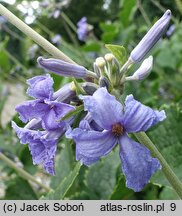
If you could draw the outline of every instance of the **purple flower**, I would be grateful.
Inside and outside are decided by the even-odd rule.
[[[53,100],[53,82],[52,78],[48,75],[44,76],[37,76],[33,78],[28,80],[27,82],[30,86],[27,91],[28,94],[36,99],[37,100],[32,100],[24,102],[16,107],[16,111],[20,114],[20,119],[25,123],[35,118],[36,119],[40,119],[42,122],[42,127],[47,130],[54,130],[58,128],[63,126],[64,122],[59,122],[59,120],[69,112],[75,109],[74,107],[68,104],[60,102],[56,100]]]
[[[58,44],[59,46],[61,42],[61,38],[62,38],[60,34],[55,34],[57,35],[53,35],[55,36],[51,38],[51,40],[53,44]]]
[[[86,41],[86,40],[88,33],[88,29],[89,31],[88,26],[87,19],[86,17],[82,17],[77,24],[77,28],[78,26],[77,31],[77,35],[80,41]]]
[[[142,39],[139,43],[133,50],[130,55],[130,59],[134,62],[140,62],[150,50],[157,42],[160,39],[167,29],[168,25],[170,21],[171,15],[171,11],[169,10],[167,10],[164,14],[152,27]]]
[[[60,137],[64,134],[65,130],[65,127],[60,128],[54,131],[49,132],[43,131],[36,131],[32,129],[18,127],[15,122],[12,122],[12,126],[20,140],[21,143],[24,144],[28,143],[28,146],[32,156],[34,166],[35,165],[43,164],[43,166],[47,173],[53,175],[55,174],[54,163],[54,159],[56,152],[57,147],[57,143]]]
[[[174,24],[170,26],[166,33],[167,37],[169,37],[174,33],[175,29],[176,28]]]
[[[123,172],[126,177],[126,182],[127,186],[135,191],[140,191],[148,182],[153,173],[161,168],[159,161],[155,158],[151,158],[150,152],[146,147],[136,142],[129,137],[127,133],[134,133],[147,130],[154,125],[165,119],[165,111],[155,111],[135,100],[132,95],[127,96],[125,102],[125,106],[123,106],[116,100],[114,96],[110,95],[105,88],[100,88],[91,96],[82,96],[81,98],[84,102],[84,107],[86,111],[88,111],[92,118],[103,130],[101,131],[92,129],[88,121],[84,120],[81,122],[79,128],[71,130],[71,128],[66,132],[66,136],[73,139],[76,143],[76,159],[81,161],[84,165],[90,165],[98,161],[101,157],[106,155],[115,147],[117,143],[120,145],[120,156],[122,163],[122,168]]]
[[[89,73],[86,68],[85,68],[82,66],[74,64],[68,63],[64,61],[57,59],[49,58],[51,59],[45,59],[41,57],[40,56],[37,60],[39,65],[43,68],[61,76],[73,77],[80,78],[84,78],[89,77]]]

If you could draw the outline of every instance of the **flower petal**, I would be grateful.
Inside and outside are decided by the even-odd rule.
[[[161,168],[160,162],[155,158],[151,158],[150,152],[146,147],[136,142],[131,139],[125,134],[120,139],[120,156],[122,163],[122,170],[124,174],[126,177],[126,186],[132,189],[136,192],[141,191],[143,187],[147,184],[152,175],[159,169]]]
[[[27,91],[27,94],[34,98],[41,99],[51,99],[53,94],[53,80],[50,75],[46,74],[48,75],[42,76],[36,76],[28,80],[27,81],[27,82],[30,86]]]
[[[86,165],[90,165],[94,163],[100,159],[100,157],[107,155],[113,148],[116,144],[117,143],[117,139],[113,136],[112,135],[110,131],[106,131],[102,132],[84,130],[79,128],[75,128],[72,132],[70,128],[66,133],[66,137],[68,138],[72,138],[76,143],[76,159],[81,161],[82,163]]]
[[[22,144],[26,144],[33,140],[34,139],[36,139],[40,137],[43,133],[39,131],[32,130],[24,128],[18,127],[15,122],[12,121],[12,126],[16,133]]]
[[[59,127],[62,127],[62,124],[63,122],[58,121],[69,112],[75,109],[73,106],[64,103],[53,101],[45,100],[45,103],[48,105],[46,106],[53,107],[48,110],[48,111],[42,118],[43,124],[43,128],[47,130],[54,130]]]
[[[164,120],[166,117],[165,113],[162,109],[162,111],[156,111],[144,105],[137,101],[133,98],[133,95],[128,95],[125,101],[125,108],[123,125],[126,131],[129,132],[134,132],[145,131],[159,122]]]
[[[94,96],[82,96],[79,98],[83,99],[84,103],[84,108],[89,111],[94,121],[101,127],[107,130],[109,130],[111,129],[113,124],[120,122],[123,117],[123,108],[121,104],[116,100],[114,96],[110,95],[107,91],[106,88],[100,88],[92,95]]]
[[[48,110],[48,106],[44,103],[39,100],[30,100],[32,101],[27,101],[20,104],[16,106],[15,110],[19,113],[21,121],[25,122],[25,123],[30,120],[34,118],[42,118]]]

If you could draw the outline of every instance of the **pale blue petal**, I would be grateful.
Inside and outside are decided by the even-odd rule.
[[[162,111],[156,111],[142,104],[134,99],[132,95],[128,95],[125,101],[125,105],[124,120],[122,123],[126,131],[129,132],[133,133],[134,132],[146,131],[151,127],[155,125],[159,122],[164,120],[166,117],[165,113],[162,109]]]
[[[112,129],[112,125],[117,123],[121,122],[121,121],[123,117],[123,108],[121,104],[116,100],[114,96],[113,96],[107,92],[106,88],[100,88],[92,95],[94,96],[82,96],[79,98],[83,99],[84,103],[84,108],[90,112],[91,116],[96,123],[101,127],[107,130],[111,130]]]
[[[27,91],[27,94],[36,99],[51,99],[53,94],[53,80],[50,75],[47,75],[43,76],[37,76],[30,79],[26,81],[29,85],[30,86]]]
[[[132,189],[136,192],[141,191],[143,188],[149,181],[151,177],[157,170],[162,168],[161,167],[160,162],[155,158],[151,157],[150,152],[146,147],[138,143],[131,139],[125,134],[120,139],[120,156],[122,163],[122,170],[126,178],[126,183],[127,187]]]
[[[40,138],[40,136],[44,135],[42,134],[44,133],[39,131],[33,130],[32,130],[24,128],[18,127],[16,123],[12,121],[12,126],[16,133],[22,144],[26,144],[30,142],[35,139]]]
[[[79,128],[75,128],[72,132],[70,128],[66,133],[66,138],[71,138],[75,141],[76,145],[76,159],[81,161],[83,164],[87,165],[91,165],[91,164],[96,162],[97,161],[103,156],[107,155],[113,148],[116,144],[117,143],[117,139],[112,135],[110,131],[101,132],[84,130]]]
[[[19,113],[21,121],[25,122],[29,121],[34,118],[36,118],[40,119],[48,112],[49,108],[47,105],[39,100],[30,100],[32,101],[27,101],[22,103],[22,104],[17,105],[15,109]]]
[[[49,130],[54,130],[59,127],[61,127],[63,122],[60,121],[62,117],[64,117],[66,114],[75,109],[73,106],[64,103],[53,101],[45,100],[45,102],[49,108],[48,112],[42,117],[43,127],[44,129]]]

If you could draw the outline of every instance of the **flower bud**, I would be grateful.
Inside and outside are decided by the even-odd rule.
[[[104,57],[106,61],[111,62],[113,62],[111,61],[115,58],[113,54],[111,53],[107,53]]]
[[[150,50],[157,42],[160,39],[167,29],[168,25],[170,21],[171,15],[171,11],[169,10],[167,10],[161,18],[156,22],[142,39],[139,43],[133,50],[131,53],[129,58],[134,62],[140,62]]]
[[[82,87],[87,94],[89,95],[93,95],[93,94],[98,88],[98,86],[94,83],[88,82],[86,82],[82,84]]]
[[[103,68],[106,64],[105,59],[102,57],[98,57],[97,59],[96,57],[96,62],[95,62],[97,67],[99,68]]]
[[[100,77],[99,82],[99,86],[102,87],[106,87],[108,90],[110,88],[110,84],[109,80],[105,77],[101,76],[103,77]]]
[[[142,80],[146,78],[150,73],[153,65],[153,58],[154,57],[150,56],[148,58],[144,60],[139,68],[132,76],[128,77],[126,77],[126,79],[127,81],[132,80]]]
[[[74,64],[68,63],[64,61],[57,59],[49,58],[51,59],[45,59],[41,57],[40,56],[37,60],[39,65],[43,68],[49,70],[54,73],[62,76],[71,77],[82,78],[86,78],[90,76],[90,72],[85,68],[82,66]]]

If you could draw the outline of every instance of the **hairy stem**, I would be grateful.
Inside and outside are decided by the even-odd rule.
[[[75,63],[75,62],[58,49],[54,46],[47,40],[41,36],[41,35],[36,32],[22,21],[7,9],[1,4],[0,5],[0,14],[4,16],[4,17],[21,31],[31,38],[34,41],[38,44],[45,50],[49,53],[54,57],[68,62],[71,63]]]
[[[34,177],[24,170],[22,168],[18,167],[17,166],[17,165],[2,153],[0,151],[0,160],[4,161],[8,166],[12,168],[19,173],[21,177],[27,180],[35,183],[48,192],[51,190],[51,189],[35,179]]]
[[[169,182],[173,188],[182,200],[182,184],[181,182],[170,167],[166,160],[164,158],[161,154],[157,148],[146,134],[145,132],[138,132],[140,133],[135,133],[135,135],[139,142],[143,144],[150,150],[152,155],[159,160],[162,166],[162,170]]]

